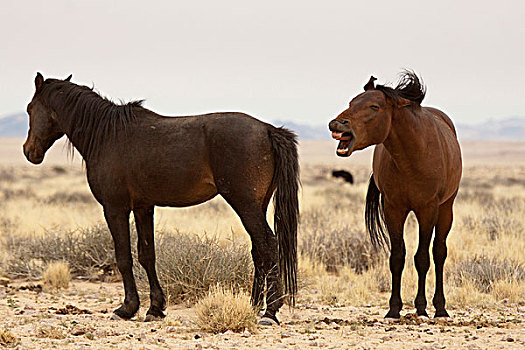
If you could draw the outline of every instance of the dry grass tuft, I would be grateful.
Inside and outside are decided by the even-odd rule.
[[[182,233],[177,231],[172,233],[161,233],[156,236],[157,268],[160,281],[166,289],[168,299],[175,302],[186,301],[193,302],[205,295],[210,289],[219,284],[231,286],[235,290],[247,290],[251,287],[253,276],[253,265],[248,245],[234,240],[230,241],[221,241],[217,238],[205,236],[201,237],[195,234]],[[148,285],[145,271],[137,265],[135,271],[142,289],[146,289]]]
[[[525,268],[522,266],[508,259],[500,260],[494,257],[490,258],[483,256],[475,256],[474,258],[460,262],[453,267],[452,275],[458,285],[462,285],[467,281],[473,284],[480,292],[487,293],[491,292],[497,282],[519,283],[525,280]]]
[[[36,336],[40,338],[61,339],[65,339],[67,336],[66,332],[62,329],[58,327],[52,326],[42,326],[37,328]]]
[[[347,266],[351,268],[357,273],[361,273],[368,270],[377,264],[383,256],[375,251],[369,241],[368,235],[359,227],[348,225],[332,225],[330,216],[334,215],[333,211],[327,210],[314,209],[303,212],[301,216],[301,225],[300,230],[301,238],[299,241],[299,253],[315,262],[321,263],[325,266],[327,271],[336,272],[341,268]]]
[[[69,265],[72,273],[76,275],[91,275],[94,269],[100,269],[107,273],[115,269],[114,251],[111,235],[105,225],[98,225],[90,228],[80,229],[71,231],[49,230],[43,235],[28,236],[4,233],[5,249],[9,254],[5,267],[6,273],[13,277],[24,277],[37,278],[41,276],[46,266],[51,263],[58,260],[66,261]]]
[[[19,339],[9,330],[4,328],[5,329],[0,329],[0,345],[4,347],[14,347],[19,343]]]
[[[251,304],[249,295],[241,291],[235,292],[230,288],[229,289],[217,286],[211,289],[206,297],[205,297],[196,304],[196,309],[197,317],[196,322],[200,329],[207,332],[216,333],[221,333],[230,330],[236,332],[240,332],[246,329],[254,331],[256,323],[256,312]]]
[[[68,288],[71,277],[69,266],[66,262],[62,261],[56,261],[58,262],[53,262],[47,265],[42,277],[45,285],[48,285],[55,289],[66,289]]]

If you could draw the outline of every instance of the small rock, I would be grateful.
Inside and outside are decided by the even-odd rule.
[[[505,336],[501,339],[504,341],[510,342],[514,342],[514,338],[509,335]]]
[[[170,326],[166,327],[166,332],[169,333],[173,333],[177,331],[177,328],[173,326]]]
[[[287,338],[291,337],[291,334],[289,333],[284,332],[282,333],[281,334],[281,338]]]
[[[251,333],[245,328],[241,335],[241,336],[246,338],[251,337]]]

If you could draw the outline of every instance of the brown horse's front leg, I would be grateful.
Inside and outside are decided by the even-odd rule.
[[[390,264],[390,268],[392,276],[392,292],[389,304],[390,308],[385,318],[400,318],[400,312],[403,305],[401,297],[401,279],[404,266],[406,251],[403,235],[404,235],[404,225],[408,212],[407,210],[401,210],[385,203],[384,211],[385,217],[385,221],[389,234],[391,246]]]
[[[146,271],[150,288],[150,307],[147,312],[145,321],[151,321],[156,319],[165,317],[163,311],[166,307],[166,300],[158,279],[155,266],[155,262],[156,258],[155,254],[154,233],[153,221],[154,211],[153,207],[141,209],[133,209],[138,236],[137,249],[138,247],[138,258],[139,262]]]
[[[433,230],[436,224],[438,211],[437,205],[427,205],[422,209],[415,212],[419,223],[419,242],[417,251],[414,257],[415,266],[418,273],[418,288],[417,295],[414,302],[416,307],[417,315],[428,317],[426,310],[427,303],[425,294],[426,288],[426,278],[430,265],[430,261],[429,248]]]
[[[125,299],[123,305],[113,312],[118,318],[129,319],[135,315],[139,308],[139,299],[132,270],[132,259],[130,242],[129,221],[130,210],[104,207],[104,213],[106,220],[114,241],[115,253],[118,268],[122,276],[125,290]]]
[[[433,300],[433,304],[436,310],[435,317],[449,317],[449,315],[445,308],[445,298],[443,288],[443,269],[445,260],[447,256],[447,251],[446,240],[452,225],[453,217],[453,204],[455,197],[454,196],[439,207],[438,221],[436,227],[436,231],[433,246],[433,255],[435,267],[436,282],[435,287],[435,292]]]

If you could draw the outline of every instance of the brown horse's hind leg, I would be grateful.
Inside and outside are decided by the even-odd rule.
[[[121,318],[126,319],[133,317],[139,308],[139,299],[132,270],[132,259],[130,242],[129,221],[129,215],[130,211],[126,209],[117,209],[104,207],[104,213],[106,220],[114,241],[115,255],[118,268],[122,276],[125,290],[125,297],[123,305],[114,311],[115,315]]]
[[[452,209],[455,195],[453,197],[439,207],[439,212],[438,221],[436,227],[436,232],[433,245],[433,255],[435,267],[436,282],[435,285],[435,293],[433,299],[433,304],[436,310],[435,317],[449,317],[449,316],[445,308],[445,300],[443,288],[443,268],[445,260],[447,256],[447,251],[446,240],[452,224],[453,218],[453,211]]]
[[[404,227],[404,223],[408,214],[408,211],[396,208],[385,203],[384,211],[385,217],[385,221],[389,234],[391,244],[390,267],[392,278],[392,292],[389,304],[390,308],[385,318],[400,318],[400,312],[403,305],[401,297],[401,279],[404,266],[406,251],[403,235]]]
[[[162,310],[165,310],[166,304],[165,297],[157,277],[155,266],[155,256],[154,233],[153,221],[154,211],[153,207],[141,209],[133,209],[138,236],[137,246],[138,250],[138,258],[139,262],[146,271],[150,288],[150,307],[146,315],[146,321],[154,320],[156,318],[164,318],[165,316]]]
[[[419,223],[419,242],[417,251],[414,257],[415,266],[418,273],[418,288],[417,295],[415,299],[415,304],[418,316],[424,316],[428,317],[426,310],[427,303],[425,294],[426,288],[426,278],[430,265],[430,261],[429,248],[433,230],[437,220],[438,209],[436,205],[428,205],[421,209],[416,211],[415,213]]]

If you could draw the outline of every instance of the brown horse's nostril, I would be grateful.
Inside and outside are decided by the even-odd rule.
[[[342,125],[348,125],[349,123],[349,121],[348,120],[334,119],[329,124],[329,129],[332,131],[340,131],[339,128]]]

